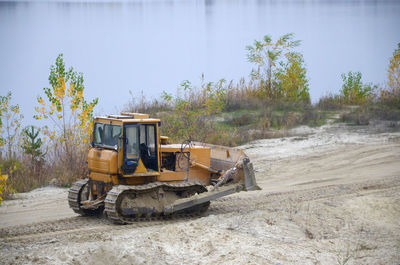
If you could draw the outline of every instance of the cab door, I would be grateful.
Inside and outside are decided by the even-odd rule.
[[[140,157],[144,165],[148,171],[159,171],[158,147],[157,134],[157,124],[140,124],[139,136],[139,143]]]

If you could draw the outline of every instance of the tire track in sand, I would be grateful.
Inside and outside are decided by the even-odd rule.
[[[261,209],[266,206],[277,205],[293,202],[300,203],[310,201],[322,200],[347,196],[355,193],[362,194],[391,189],[398,189],[400,186],[400,177],[391,178],[391,179],[367,181],[349,184],[335,184],[293,191],[275,192],[260,194],[256,193],[250,197],[242,198],[239,196],[232,196],[221,198],[212,202],[210,209],[199,217],[206,217],[212,215],[230,214],[237,212],[241,214]],[[189,215],[191,216],[174,216],[162,219],[144,219],[134,223],[125,225],[116,225],[112,223],[104,217],[82,217],[78,216],[59,220],[36,223],[27,225],[21,225],[8,228],[0,229],[0,242],[31,242],[37,240],[53,239],[60,236],[73,233],[93,233],[102,232],[106,230],[113,231],[117,230],[132,229],[165,225],[194,220],[200,216]]]

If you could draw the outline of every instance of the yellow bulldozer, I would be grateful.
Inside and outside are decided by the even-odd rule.
[[[110,220],[116,223],[129,223],[144,219],[173,216],[177,214],[190,214],[203,212],[209,207],[210,201],[236,192],[260,189],[256,183],[252,164],[249,159],[241,150],[195,142],[185,141],[181,144],[168,144],[168,137],[160,136],[159,128],[162,122],[158,119],[150,118],[148,114],[132,113],[122,113],[118,115],[109,115],[105,117],[95,117],[91,147],[88,153],[88,163],[89,173],[88,178],[75,182],[69,190],[68,199],[70,207],[77,213],[83,215],[92,215],[104,212]]]

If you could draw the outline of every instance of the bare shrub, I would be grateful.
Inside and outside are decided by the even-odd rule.
[[[344,102],[342,98],[338,95],[329,94],[329,95],[321,97],[318,102],[317,105],[317,107],[322,110],[339,110],[343,108],[344,104]]]
[[[384,104],[378,102],[370,105],[364,105],[349,112],[341,114],[341,121],[346,122],[352,123],[358,125],[368,125],[372,119],[389,120],[396,121],[400,120],[400,109],[392,108]]]
[[[31,167],[31,162],[30,157],[26,156],[22,156],[19,160],[12,161],[3,161],[1,162],[5,171],[5,172],[9,172],[9,182],[15,191],[16,192],[26,192],[36,188],[42,187],[48,184],[49,180],[51,179],[47,167],[43,166],[34,168]],[[11,165],[15,169],[13,170],[9,169]]]
[[[253,116],[249,113],[245,113],[234,116],[231,120],[228,121],[228,122],[230,125],[238,127],[242,126],[247,125],[253,122]]]

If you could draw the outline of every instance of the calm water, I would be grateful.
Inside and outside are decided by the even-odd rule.
[[[48,83],[47,79],[50,65],[54,63],[58,53],[63,53],[67,64],[84,73],[88,98],[99,97],[100,101],[97,114],[119,111],[130,98],[129,90],[139,96],[142,90],[149,98],[159,96],[162,91],[175,92],[179,83],[186,79],[199,84],[201,73],[205,74],[206,80],[215,81],[221,78],[237,80],[248,75],[252,66],[246,61],[245,46],[269,33],[275,38],[292,31],[302,42],[300,49],[304,54],[309,74],[311,95],[314,102],[323,94],[339,91],[341,83],[340,74],[351,70],[362,71],[364,82],[385,83],[388,61],[400,39],[400,1],[336,1],[320,0],[299,1],[238,0],[128,1],[98,1],[94,2],[68,1],[0,1],[0,90],[3,95],[9,90],[13,91],[15,101],[20,104],[26,117],[31,121],[35,104],[33,100]]]

